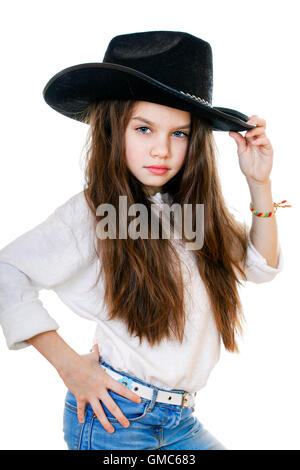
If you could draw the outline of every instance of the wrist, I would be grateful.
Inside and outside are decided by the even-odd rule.
[[[265,190],[270,188],[272,183],[270,178],[267,179],[267,180],[260,182],[246,177],[246,180],[250,189],[257,190]]]
[[[34,346],[51,364],[57,371],[61,375],[68,371],[71,366],[76,362],[78,362],[80,355],[75,352],[60,336],[57,332],[53,330],[41,333],[29,339],[28,338],[28,342]]]
[[[248,179],[247,180],[247,181],[250,193],[252,198],[252,202],[254,203],[253,199],[256,198],[261,198],[265,199],[266,198],[271,198],[272,200],[272,192],[271,194],[272,183],[270,179],[264,182],[258,182]]]
[[[59,360],[54,365],[61,378],[74,375],[80,368],[83,362],[81,356],[75,352],[75,351],[70,348],[70,349],[65,356],[59,358]]]
[[[251,202],[254,210],[263,213],[273,211],[274,207],[274,204],[272,196],[271,185],[271,179],[263,183],[250,181],[248,182],[251,198]]]

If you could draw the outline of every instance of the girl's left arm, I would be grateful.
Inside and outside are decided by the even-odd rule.
[[[271,187],[271,182],[270,175],[273,163],[273,149],[270,141],[266,135],[266,121],[253,114],[247,122],[251,124],[256,124],[256,127],[246,132],[245,137],[236,132],[229,132],[229,135],[234,138],[237,144],[237,151],[241,170],[245,176],[249,187],[251,197],[251,201],[255,210],[261,212],[273,211],[274,209]],[[269,266],[277,268],[279,256],[279,249],[277,223],[275,215],[267,218],[262,218],[252,214],[252,223],[250,233],[250,238],[252,243],[256,249],[266,260]]]

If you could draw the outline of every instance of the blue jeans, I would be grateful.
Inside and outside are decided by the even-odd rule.
[[[153,389],[152,399],[142,398],[141,403],[136,403],[111,390],[107,391],[130,422],[130,426],[124,429],[115,416],[111,414],[102,401],[101,405],[108,419],[115,429],[113,434],[108,433],[99,420],[94,416],[94,412],[90,404],[86,404],[84,423],[79,423],[77,416],[77,402],[75,396],[68,390],[66,395],[63,419],[63,427],[64,437],[69,450],[170,450],[226,450],[219,441],[208,432],[193,414],[195,407],[184,407],[156,402],[157,391],[166,389],[156,387],[127,373],[121,372],[123,376],[134,380]],[[102,365],[115,371],[108,363],[100,359]],[[171,391],[180,391],[175,389]]]

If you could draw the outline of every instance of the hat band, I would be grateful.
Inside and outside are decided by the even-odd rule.
[[[202,102],[204,104],[210,107],[212,107],[212,104],[211,104],[207,101],[200,97],[193,95],[190,94],[186,92],[182,91],[179,91],[182,93],[190,97]]]

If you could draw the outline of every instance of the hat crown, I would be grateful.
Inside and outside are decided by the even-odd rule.
[[[178,31],[148,31],[116,36],[110,41],[103,59],[104,63],[112,63],[122,65],[136,70],[150,76],[155,79],[174,89],[198,96],[212,104],[213,81],[213,69],[212,50],[209,43],[201,39],[190,34]]]
[[[212,50],[209,43],[191,34],[179,31],[147,31],[116,36],[110,40],[102,62],[98,62],[79,64],[66,68],[53,76],[44,87],[43,94],[45,101],[55,110],[62,114],[78,121],[88,123],[90,105],[105,100],[125,100],[148,101],[183,110],[204,118],[213,130],[232,131],[237,132],[250,129],[256,126],[247,123],[248,116],[234,109],[212,106],[213,80],[213,63]]]

